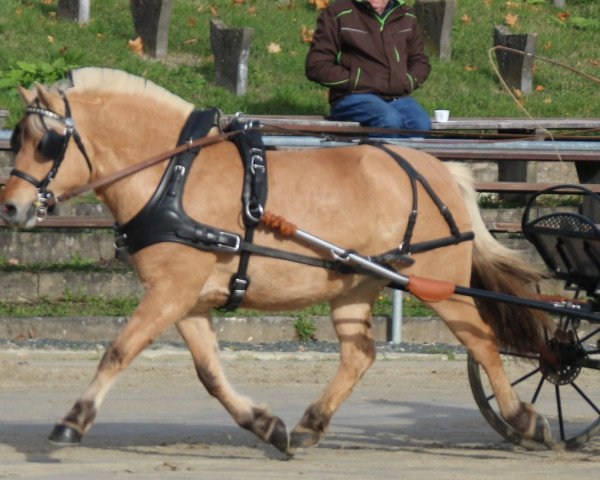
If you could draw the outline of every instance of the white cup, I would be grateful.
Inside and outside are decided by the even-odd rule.
[[[434,117],[436,122],[443,123],[448,122],[450,113],[449,110],[435,110],[434,113]]]

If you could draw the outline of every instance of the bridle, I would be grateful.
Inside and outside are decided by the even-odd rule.
[[[61,115],[41,106],[38,99],[34,105],[27,106],[25,115],[38,115],[46,131],[38,146],[38,151],[45,157],[53,162],[50,170],[44,178],[39,180],[26,172],[15,168],[11,170],[10,175],[18,177],[33,185],[37,190],[35,205],[37,218],[42,220],[47,214],[48,206],[54,204],[54,194],[47,188],[55,176],[65,156],[71,138],[73,138],[86,161],[87,166],[91,174],[93,169],[92,164],[79,134],[75,126],[75,122],[72,116],[69,102],[65,92],[60,92],[65,105],[65,116]],[[20,135],[21,131],[20,125],[15,128],[11,137],[11,150],[16,153],[21,149]],[[65,128],[64,133],[59,133],[46,125],[44,117],[61,122]]]

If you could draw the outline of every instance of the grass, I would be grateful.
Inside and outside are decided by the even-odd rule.
[[[134,297],[112,298],[105,298],[101,296],[82,294],[69,291],[65,291],[64,298],[57,300],[53,300],[46,298],[41,298],[34,302],[6,302],[0,301],[0,316],[9,317],[60,317],[81,316],[85,317],[102,316],[129,316],[138,303],[138,299]]]
[[[61,58],[67,66],[97,66],[118,68],[148,78],[200,107],[217,106],[227,113],[242,111],[252,114],[326,114],[327,108],[325,89],[306,80],[303,71],[308,44],[301,39],[301,30],[314,28],[318,12],[306,0],[177,0],[174,5],[169,34],[169,56],[161,61],[135,55],[126,46],[135,36],[128,0],[106,0],[92,3],[90,24],[84,26],[59,20],[56,15],[58,0],[3,0],[0,4],[0,72],[8,72],[22,62],[52,64]],[[549,0],[462,0],[458,4],[452,39],[452,60],[444,63],[432,57],[433,71],[428,81],[415,95],[429,111],[442,107],[449,108],[454,116],[524,116],[513,100],[500,86],[488,58],[494,26],[504,24],[507,13],[519,17],[512,31],[538,33],[537,53],[592,76],[600,77],[600,60],[597,43],[600,27],[600,3],[595,0],[569,0],[564,16]],[[554,65],[537,61],[535,78],[536,92],[521,99],[531,114],[538,117],[599,117],[598,84]],[[254,29],[248,76],[248,93],[239,98],[214,84],[215,76],[209,37],[209,22],[215,15],[231,27],[249,27]],[[7,126],[12,126],[24,112],[15,88],[0,89],[0,108],[10,110]],[[268,53],[270,43],[279,45],[282,53]]]
[[[130,316],[140,300],[134,296],[106,298],[98,295],[93,295],[65,290],[62,298],[56,299],[40,298],[34,301],[5,302],[0,300],[0,317],[57,317],[80,316]],[[269,315],[292,317],[300,338],[304,340],[310,339],[315,332],[315,326],[313,317],[328,316],[330,312],[328,304],[320,303],[298,311],[269,313]],[[404,300],[404,306],[403,315],[409,317],[421,317],[434,316],[435,314],[414,297],[407,296]],[[381,295],[377,300],[373,308],[373,316],[391,316],[391,298],[387,295]],[[215,309],[214,315],[221,317],[251,317],[264,316],[266,313],[245,309],[240,309],[233,312],[225,312]]]

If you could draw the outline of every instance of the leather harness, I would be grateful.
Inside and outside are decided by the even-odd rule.
[[[122,225],[115,225],[117,248],[124,248],[131,254],[153,244],[163,242],[181,243],[205,251],[213,251],[240,255],[238,270],[230,279],[230,298],[221,308],[233,311],[241,305],[250,282],[247,269],[251,253],[330,269],[340,273],[373,274],[355,266],[347,265],[342,258],[328,260],[287,252],[253,243],[254,231],[261,221],[267,198],[267,169],[266,152],[259,132],[253,122],[245,123],[237,118],[225,129],[240,131],[232,137],[238,149],[244,166],[244,182],[242,192],[242,215],[245,228],[244,236],[201,223],[188,216],[182,204],[183,193],[188,173],[201,148],[193,148],[173,156],[154,194],[145,206],[133,219]],[[411,254],[460,243],[475,238],[472,232],[459,232],[452,215],[423,177],[403,158],[379,142],[365,140],[365,143],[381,149],[393,157],[411,179],[413,206],[402,243],[400,247],[370,258],[374,262],[379,263],[391,269],[386,263],[394,261],[409,264],[415,263]],[[412,244],[411,239],[417,217],[417,182],[421,183],[442,214],[451,232],[450,236],[434,240]],[[218,109],[192,112],[181,133],[178,145],[204,137],[217,123]]]

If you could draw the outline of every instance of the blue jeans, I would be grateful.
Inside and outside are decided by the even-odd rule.
[[[431,121],[430,117],[423,107],[413,98],[409,96],[400,97],[394,100],[388,101],[374,94],[351,94],[336,102],[331,108],[330,117],[334,120],[359,122],[362,126],[397,129],[426,131],[431,130]],[[403,137],[418,136],[418,134],[412,135],[383,135],[375,134],[371,136]]]

